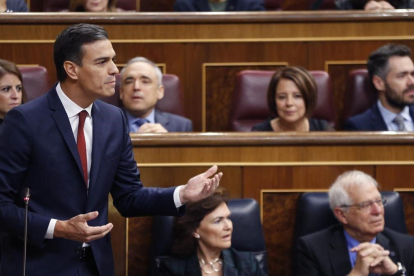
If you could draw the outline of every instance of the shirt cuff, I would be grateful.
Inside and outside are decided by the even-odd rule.
[[[57,220],[55,219],[51,219],[45,236],[45,239],[53,239],[54,235],[54,231]]]
[[[183,185],[180,185],[182,186],[178,186],[174,191],[174,195],[173,193],[174,202],[177,209],[178,208],[182,206],[183,205],[184,205],[180,200],[180,196],[179,196],[181,188],[183,188]]]

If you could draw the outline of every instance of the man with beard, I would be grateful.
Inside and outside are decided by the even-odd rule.
[[[377,181],[362,171],[348,171],[339,176],[329,190],[329,198],[330,206],[339,223],[327,229],[304,236],[299,239],[294,261],[294,276],[331,276],[335,275],[362,276],[378,276],[382,275],[405,276],[414,276],[414,238],[408,235],[396,232],[385,227],[384,216],[384,207],[388,201],[379,194]]]
[[[413,131],[414,105],[414,65],[411,56],[411,49],[404,45],[396,45],[390,44],[381,47],[372,53],[369,58],[367,66],[370,78],[375,88],[378,92],[378,101],[368,110],[351,118],[345,123],[344,130],[371,131]]]

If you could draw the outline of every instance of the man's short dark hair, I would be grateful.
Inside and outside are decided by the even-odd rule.
[[[54,44],[54,59],[57,75],[57,79],[61,82],[65,81],[67,77],[67,74],[63,66],[65,61],[71,61],[80,66],[82,66],[82,61],[84,54],[82,47],[83,45],[92,43],[97,41],[102,40],[108,39],[108,35],[106,31],[103,27],[95,25],[82,23],[80,24],[72,25],[63,30],[58,36]]]
[[[389,71],[389,58],[395,56],[404,57],[406,56],[411,57],[411,52],[410,48],[404,45],[387,44],[377,49],[376,51],[372,52],[368,59],[367,65],[370,78],[372,80],[373,76],[378,76],[382,79],[385,79]]]

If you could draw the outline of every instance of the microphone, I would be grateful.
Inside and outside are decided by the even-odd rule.
[[[26,260],[27,242],[27,233],[28,215],[28,205],[30,198],[30,191],[28,187],[26,187],[25,190],[25,196],[23,200],[24,200],[25,204],[25,215],[24,234],[24,243],[23,262],[23,276],[25,276],[26,268]]]

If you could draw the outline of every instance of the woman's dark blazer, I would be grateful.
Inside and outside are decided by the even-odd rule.
[[[333,130],[332,128],[326,120],[316,119],[309,119],[309,123],[310,131],[326,131]],[[269,118],[269,119],[265,121],[254,126],[253,125],[252,131],[274,131],[271,126],[271,120],[274,118]]]
[[[250,252],[239,252],[232,248],[222,250],[223,266],[223,276],[266,276],[267,274],[259,266],[257,261]],[[196,253],[188,257],[182,258],[169,257],[161,259],[159,270],[157,273],[158,276],[202,276],[202,275],[198,259]]]

